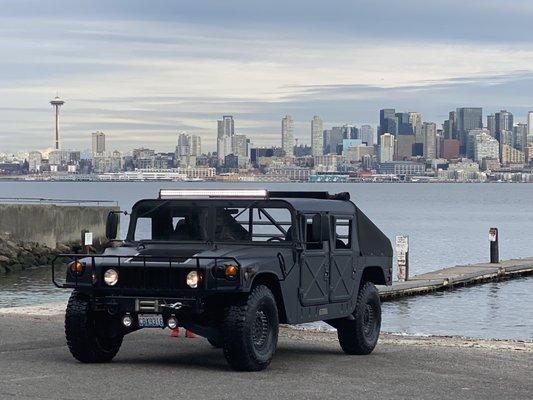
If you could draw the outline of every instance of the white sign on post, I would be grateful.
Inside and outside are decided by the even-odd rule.
[[[93,244],[93,233],[91,232],[85,232],[84,237],[84,246],[92,246]]]
[[[397,267],[398,268],[397,277],[400,282],[404,282],[408,280],[409,270],[408,271],[409,263],[408,257],[409,247],[409,237],[404,235],[397,235],[396,238]]]

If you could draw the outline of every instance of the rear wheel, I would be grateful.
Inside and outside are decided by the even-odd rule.
[[[278,333],[278,312],[275,299],[269,288],[263,285],[257,285],[247,299],[235,305],[230,306],[226,313],[222,335],[224,355],[231,367],[236,370],[247,371],[257,371],[265,369],[270,363],[277,347]]]
[[[360,289],[357,300],[356,307],[353,313],[354,320],[346,320],[337,327],[339,342],[344,352],[348,354],[359,355],[371,354],[378,341],[381,327],[381,304],[378,291],[372,282],[366,282]]]
[[[74,291],[69,300],[67,307],[65,319],[65,330],[68,347],[71,353],[78,361],[86,363],[93,363],[108,362],[112,360],[119,350],[121,346],[123,338],[123,332],[110,332],[108,328],[110,324],[104,315],[99,315],[91,311],[88,297]]]

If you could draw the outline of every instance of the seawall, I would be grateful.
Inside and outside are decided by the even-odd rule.
[[[0,204],[0,235],[7,237],[14,242],[35,243],[54,249],[61,245],[79,244],[81,240],[81,231],[86,230],[92,232],[94,243],[99,244],[105,240],[105,228],[107,215],[112,210],[119,210],[114,206],[96,206],[41,204]]]

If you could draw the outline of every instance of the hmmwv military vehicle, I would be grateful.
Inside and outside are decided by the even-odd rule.
[[[107,362],[116,355],[126,334],[144,328],[184,327],[206,338],[213,346],[221,348],[230,366],[237,370],[256,371],[268,367],[276,349],[279,323],[296,324],[321,320],[337,329],[340,345],[347,354],[369,354],[377,344],[381,323],[381,305],[376,285],[391,284],[392,252],[390,241],[349,198],[347,193],[332,195],[326,192],[280,192],[260,190],[160,190],[158,198],[138,201],[132,208],[128,231],[124,241],[116,241],[120,214],[112,213],[108,216],[106,234],[112,245],[99,255],[63,254],[57,260],[68,258],[66,277],[59,282],[55,264],[53,282],[60,287],[73,289],[66,311],[65,327],[68,346],[73,356],[81,362]]]

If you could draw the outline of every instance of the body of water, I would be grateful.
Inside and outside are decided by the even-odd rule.
[[[348,191],[357,205],[393,240],[395,235],[406,234],[410,236],[410,262],[412,275],[448,266],[489,261],[488,227],[498,227],[500,236],[500,255],[502,259],[533,256],[533,185],[521,184],[274,184],[252,183],[240,184],[148,182],[129,183],[105,182],[0,182],[1,197],[29,197],[108,200],[116,200],[123,210],[129,210],[138,199],[156,197],[160,188],[251,187],[281,190],[325,190],[332,192]],[[460,335],[473,337],[533,340],[533,278],[488,284],[425,296],[384,303],[383,327],[385,331],[418,334]],[[66,298],[64,292],[51,286],[47,271],[27,271],[21,274],[0,278],[0,307],[53,301]],[[126,231],[127,218],[122,220],[122,234]]]

